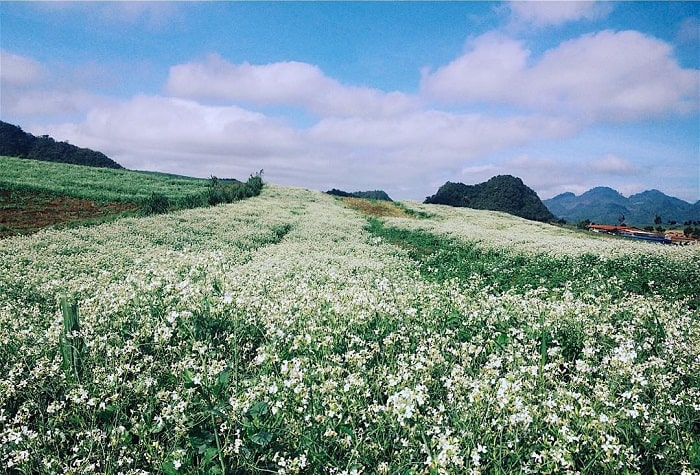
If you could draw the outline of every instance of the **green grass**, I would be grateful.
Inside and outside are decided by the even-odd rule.
[[[213,177],[209,179],[194,178],[164,173],[101,168],[7,157],[0,157],[0,167],[3,171],[0,177],[0,189],[21,195],[42,194],[41,199],[33,195],[31,206],[35,209],[40,209],[40,200],[55,197],[67,197],[93,201],[99,204],[114,203],[126,203],[138,205],[139,213],[145,215],[162,214],[173,210],[203,207],[245,199],[259,194],[263,186],[262,171],[249,177],[246,182],[230,179],[220,179]],[[73,220],[69,223],[61,222],[61,226],[72,226],[87,225],[133,215],[129,212],[107,213],[96,221],[95,218]],[[8,204],[0,203],[0,208],[10,206],[19,214],[28,208],[27,199]]]
[[[658,295],[666,299],[687,300],[691,308],[700,308],[700,293],[697,286],[700,281],[700,264],[691,261],[671,262],[663,257],[652,253],[602,259],[592,253],[575,256],[527,255],[516,250],[484,247],[472,242],[466,242],[420,230],[411,230],[388,226],[378,219],[369,217],[366,229],[373,235],[408,250],[410,257],[419,262],[422,275],[431,280],[442,281],[455,278],[466,282],[478,276],[485,285],[501,291],[512,289],[522,292],[540,287],[548,289],[568,288],[579,294],[591,292],[596,283],[604,283],[613,280],[619,281],[620,290],[643,296]]]
[[[8,157],[0,157],[0,189],[28,191],[80,198],[103,202],[121,202],[140,203],[149,198],[154,193],[164,195],[173,203],[182,203],[207,194],[208,180],[167,174],[116,169],[99,168]]]

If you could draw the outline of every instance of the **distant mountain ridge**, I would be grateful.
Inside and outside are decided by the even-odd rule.
[[[617,223],[624,217],[625,223],[638,226],[664,224],[671,222],[682,224],[686,222],[700,222],[700,200],[694,204],[667,195],[657,190],[649,190],[632,195],[627,198],[614,189],[607,187],[595,187],[578,196],[570,192],[564,193],[543,201],[549,210],[556,216],[570,222],[579,222],[585,220],[600,224]]]
[[[119,169],[123,167],[102,153],[90,149],[77,147],[66,142],[58,142],[47,135],[37,137],[24,131],[18,126],[0,121],[0,156],[6,156],[37,160],[82,165],[95,167]]]
[[[462,183],[447,182],[439,188],[436,194],[426,198],[425,204],[440,204],[486,210],[501,211],[530,220],[548,222],[556,219],[543,203],[535,192],[524,184],[521,179],[510,175],[497,175],[486,182],[474,185],[466,185]]]
[[[369,199],[384,201],[393,201],[390,197],[386,192],[382,190],[362,191],[351,192],[347,192],[340,190],[334,188],[326,192],[326,194],[343,197],[351,197]]]

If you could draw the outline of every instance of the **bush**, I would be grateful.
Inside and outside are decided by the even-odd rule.
[[[195,194],[189,195],[177,201],[176,206],[179,209],[191,209],[206,206],[208,203],[208,195],[205,193],[199,193]]]
[[[142,214],[146,215],[161,214],[165,213],[169,210],[170,206],[170,201],[167,196],[160,193],[153,192],[148,198],[144,200],[141,206],[141,210]]]

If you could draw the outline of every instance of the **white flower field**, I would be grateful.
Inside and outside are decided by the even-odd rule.
[[[375,219],[345,206],[341,200],[314,191],[266,185],[260,196],[235,203],[61,231],[49,230],[0,242],[0,472],[19,474],[273,473],[282,474],[475,474],[483,473],[690,474],[700,472],[700,246],[667,246],[588,235],[492,212],[405,203],[414,217]]]

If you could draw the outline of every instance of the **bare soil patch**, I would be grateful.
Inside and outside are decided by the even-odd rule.
[[[405,210],[398,206],[393,202],[385,201],[370,200],[361,198],[349,197],[343,197],[342,199],[346,206],[350,207],[370,216],[383,217],[397,217],[412,218]]]
[[[115,202],[101,203],[89,200],[31,192],[4,190],[0,190],[0,238],[16,235],[29,234],[48,227],[67,225],[76,225],[94,220],[98,220],[137,211],[138,204]]]

